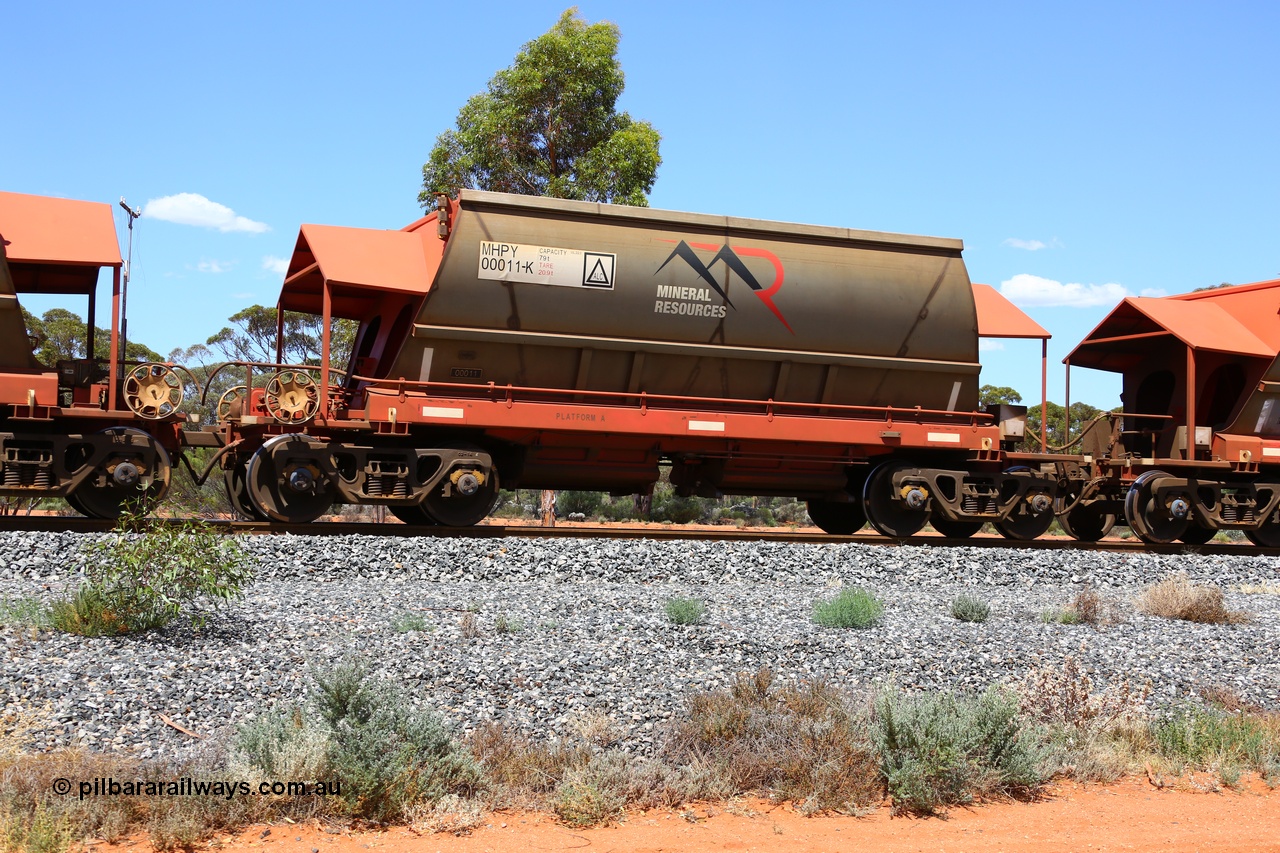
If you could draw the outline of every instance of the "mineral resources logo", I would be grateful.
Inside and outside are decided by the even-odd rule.
[[[680,240],[676,247],[654,274],[660,273],[673,259],[681,259],[730,307],[737,308],[711,272],[718,262],[739,277],[793,335],[793,330],[773,300],[784,284],[784,268],[777,256],[765,250],[751,247],[709,244]],[[710,291],[700,288],[665,286],[659,286],[655,312],[717,317],[725,317],[725,305],[712,305]],[[774,269],[774,278],[768,287],[763,286],[743,261],[743,257],[765,259]],[[704,263],[696,252],[715,252],[709,263]]]

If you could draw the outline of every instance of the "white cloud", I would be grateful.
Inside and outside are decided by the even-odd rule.
[[[1098,284],[1064,283],[1028,274],[1018,274],[1001,283],[1000,293],[1020,307],[1089,307],[1114,305],[1131,294],[1124,286],[1114,283]]]
[[[232,209],[196,193],[181,193],[174,195],[148,200],[143,209],[142,216],[175,223],[215,229],[225,233],[230,232],[262,233],[270,230],[268,225],[236,214]]]
[[[1006,349],[1002,341],[985,338],[979,338],[979,351],[998,351]]]
[[[1166,296],[1167,294],[1165,290],[1157,288],[1145,288],[1140,292],[1140,296],[1147,297],[1157,298]]]
[[[195,267],[196,271],[204,273],[218,274],[229,271],[233,263],[229,262],[214,260],[202,260]]]
[[[1002,245],[1029,251],[1037,251],[1048,248],[1062,248],[1062,243],[1057,237],[1053,238],[1047,243],[1037,239],[1025,240],[1011,237],[1004,240]]]
[[[262,269],[266,270],[281,276],[286,274],[290,260],[272,255],[263,256],[262,265]]]

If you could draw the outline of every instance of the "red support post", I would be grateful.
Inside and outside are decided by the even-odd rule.
[[[1070,362],[1069,359],[1064,362],[1066,366],[1065,389],[1064,426],[1064,432],[1062,440],[1064,447],[1068,445],[1070,440]]]
[[[330,356],[332,310],[332,297],[329,281],[325,280],[323,286],[322,317],[321,387],[319,398],[319,407],[320,417],[327,419],[329,411],[328,406],[330,369],[329,364]]]
[[[1195,458],[1196,448],[1195,439],[1196,417],[1196,377],[1194,351],[1192,347],[1188,346],[1186,364],[1186,416],[1187,420],[1185,458],[1189,460]]]
[[[277,309],[277,334],[276,353],[275,360],[277,364],[283,364],[284,332],[284,310],[281,303],[278,300]]]
[[[1042,338],[1042,380],[1041,435],[1040,440],[1041,452],[1047,452],[1047,363],[1048,349],[1047,338]]]
[[[113,276],[111,339],[109,357],[108,400],[107,410],[113,410],[117,407],[118,381],[118,372],[122,354],[119,351],[120,298],[121,294],[121,268],[115,267]],[[92,359],[91,352],[86,355]]]

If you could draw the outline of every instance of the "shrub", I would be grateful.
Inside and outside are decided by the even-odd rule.
[[[594,778],[589,764],[586,768],[574,768],[560,786],[553,801],[553,808],[560,819],[571,826],[586,827],[609,823],[621,815],[626,800],[616,792]]]
[[[1044,782],[1041,765],[1041,751],[1033,734],[1024,731],[1018,719],[1018,699],[1010,692],[994,689],[973,698],[946,693],[911,698],[890,689],[876,697],[873,736],[880,753],[881,768],[896,811],[932,814],[952,804],[971,802],[976,797],[992,794],[1028,794]]]
[[[988,620],[990,613],[990,606],[983,600],[967,595],[960,595],[952,601],[950,611],[952,616],[958,620],[964,622],[981,623]]]
[[[1241,766],[1272,778],[1280,772],[1280,716],[1251,713],[1231,713],[1216,709],[1189,707],[1155,723],[1152,729],[1152,736],[1157,752],[1182,768],[1217,770],[1230,785],[1238,777]]]
[[[1248,614],[1240,611],[1230,611],[1225,608],[1223,592],[1215,587],[1198,586],[1191,583],[1185,574],[1179,574],[1146,588],[1138,601],[1138,607],[1142,612],[1159,617],[1203,623],[1236,624],[1248,621]]]
[[[51,626],[49,607],[34,597],[25,597],[17,599],[0,599],[0,625],[26,625],[37,628],[46,628]]]
[[[710,509],[702,498],[676,496],[672,493],[663,494],[655,493],[649,514],[650,520],[658,522],[671,522],[675,524],[688,524],[706,520],[710,515]]]
[[[815,623],[824,627],[855,628],[867,628],[879,623],[884,611],[882,603],[870,594],[860,589],[845,589],[837,597],[814,602],[812,618]]]
[[[843,695],[821,683],[775,686],[772,671],[763,668],[754,673],[737,675],[730,689],[698,693],[690,698],[686,718],[677,723],[664,757],[679,764],[708,766],[710,779],[702,784],[722,797],[761,789],[780,799],[796,800],[804,811],[835,809],[850,811],[881,800],[883,794],[878,761],[868,733],[866,713],[851,706]]]
[[[1106,620],[1106,600],[1089,586],[1080,591],[1066,607],[1047,609],[1042,615],[1042,621],[1070,625],[1087,624],[1096,628]]]
[[[522,620],[516,619],[510,619],[504,614],[500,614],[495,618],[494,625],[495,634],[505,634],[518,633],[523,630],[524,624]]]
[[[236,541],[199,522],[168,524],[131,514],[121,518],[116,534],[85,547],[85,579],[71,598],[54,602],[50,609],[50,621],[56,629],[88,636],[111,636],[161,627],[189,610],[199,600],[209,601],[216,607],[243,596],[243,588],[252,580],[253,570]],[[196,628],[205,625],[208,615],[197,611],[189,614]]]
[[[691,625],[701,622],[705,614],[706,609],[705,604],[698,598],[674,597],[665,603],[665,613],[668,620],[674,624],[681,625]]]
[[[574,513],[579,513],[589,518],[597,516],[600,512],[604,499],[603,493],[587,491],[565,490],[558,493],[556,503],[557,515],[564,517]]]
[[[390,626],[395,633],[422,632],[432,630],[432,627],[421,614],[405,612],[398,615],[391,620]]]
[[[354,817],[382,821],[406,818],[414,804],[435,803],[447,794],[473,793],[480,785],[479,765],[455,742],[437,715],[414,709],[395,686],[372,679],[361,665],[346,662],[329,671],[317,674],[309,708],[317,720],[296,710],[243,727],[237,738],[237,753],[247,766],[280,779],[285,769],[302,775],[287,778],[333,779],[341,784],[341,794],[335,798],[339,809]]]

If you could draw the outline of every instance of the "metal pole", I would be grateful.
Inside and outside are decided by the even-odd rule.
[[[1186,419],[1186,431],[1185,458],[1191,460],[1196,458],[1195,430],[1196,426],[1196,373],[1194,351],[1192,347],[1188,345],[1186,360]]]
[[[1040,444],[1042,453],[1047,451],[1047,353],[1048,349],[1047,344],[1048,338],[1042,338],[1042,398],[1041,437]]]
[[[127,297],[128,285],[131,275],[131,265],[133,230],[134,220],[140,216],[140,209],[130,208],[122,196],[119,203],[126,213],[128,218],[128,254],[123,273],[123,281],[120,304],[120,354],[121,362],[127,360]],[[115,370],[117,366],[113,364],[111,369]],[[92,352],[88,355],[92,359]]]
[[[1065,389],[1065,395],[1066,399],[1064,411],[1064,432],[1062,440],[1064,446],[1069,445],[1070,437],[1070,371],[1071,365],[1069,360],[1065,361],[1066,366]]]

